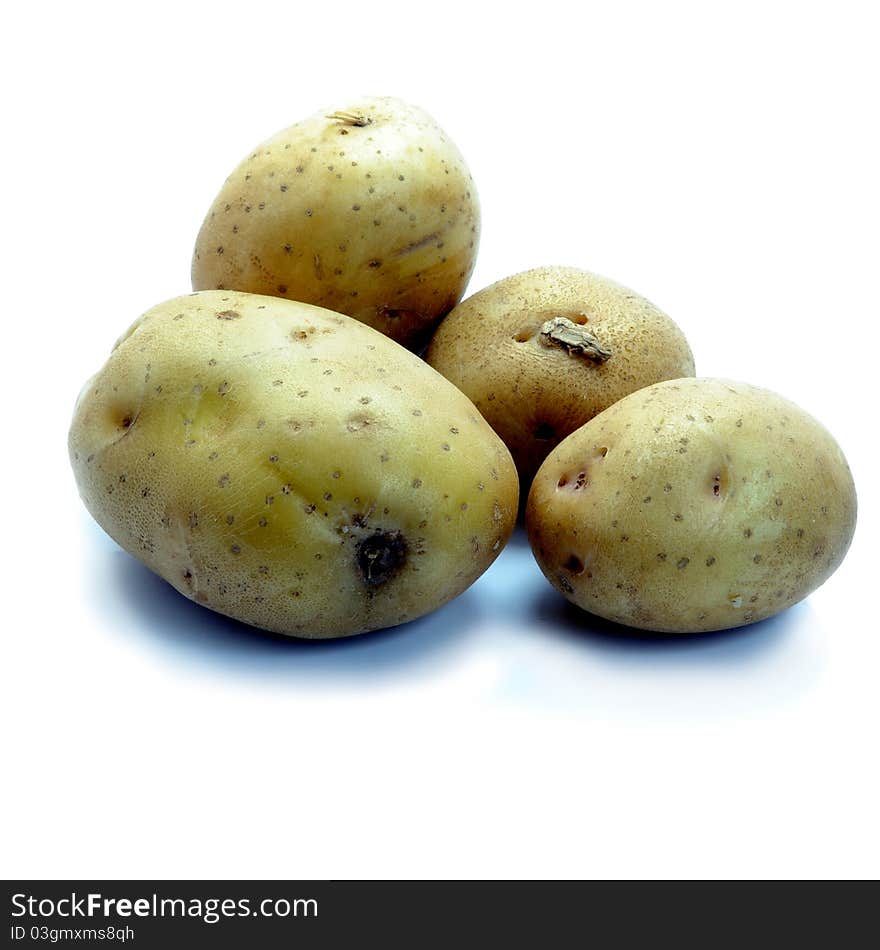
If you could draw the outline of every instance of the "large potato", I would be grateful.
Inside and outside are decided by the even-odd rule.
[[[567,598],[588,611],[616,622],[649,630],[686,633],[728,628],[767,618],[804,598],[837,568],[849,547],[856,521],[856,494],[846,459],[830,434],[800,408],[770,392],[740,383],[708,379],[685,379],[656,385],[624,398],[566,439],[544,462],[533,484],[527,503],[527,524],[533,551],[545,575]]]
[[[437,321],[461,299],[474,265],[478,244],[480,216],[476,189],[461,154],[433,119],[422,110],[396,99],[367,97],[325,109],[279,133],[250,152],[227,180],[209,211],[197,239],[191,267],[194,289],[228,288],[295,299],[348,314],[408,346],[419,347]]]
[[[653,382],[694,375],[694,362],[688,343],[674,322],[648,301],[616,283],[590,273],[567,267],[544,267],[508,277],[466,299],[445,318],[435,334],[427,354],[428,362],[469,396],[510,449],[526,490],[543,459],[562,439],[622,397]]]
[[[215,610],[266,629],[304,637],[343,636],[403,622],[435,609],[470,585],[496,557],[512,530],[517,509],[517,480],[510,454],[464,395],[409,352],[363,324],[319,308],[263,296],[212,291],[178,298],[157,306],[135,323],[79,397],[69,437],[70,456],[83,501],[96,520],[117,542],[187,596]]]

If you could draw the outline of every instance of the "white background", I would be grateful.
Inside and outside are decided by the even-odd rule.
[[[878,236],[878,35],[868,3],[507,3],[181,3],[18,5],[6,12],[2,169],[3,463],[3,875],[17,877],[603,877],[876,876],[878,872],[878,729],[877,532]],[[485,227],[471,291],[516,271],[553,262],[585,267],[624,282],[664,308],[688,334],[700,374],[739,378],[780,391],[824,421],[849,455],[860,496],[860,525],[847,561],[819,592],[777,618],[737,632],[665,642],[615,636],[566,606],[541,576],[521,535],[473,588],[441,611],[403,628],[335,643],[278,642],[186,602],[103,536],[80,504],[65,452],[74,397],[133,318],[160,300],[188,291],[190,254],[203,215],[226,175],[253,144],[329,102],[361,93],[401,95],[431,111],[463,150],[479,187]]]

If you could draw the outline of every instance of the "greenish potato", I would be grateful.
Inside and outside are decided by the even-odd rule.
[[[78,401],[69,435],[70,456],[81,496],[94,518],[119,544],[188,597],[212,609],[264,629],[301,637],[339,637],[401,623],[437,608],[467,588],[494,560],[510,535],[517,511],[517,478],[508,451],[466,397],[413,354],[362,323],[313,306],[247,293],[209,291],[169,300],[143,315],[117,344],[105,366],[86,385]]]
[[[683,379],[654,385],[622,399],[567,438],[544,462],[529,493],[526,516],[530,543],[543,573],[560,592],[579,607],[615,622],[652,631],[691,633],[739,626],[770,617],[806,597],[836,570],[849,548],[856,522],[856,495],[851,473],[839,445],[813,417],[774,393],[741,383],[714,379]]]
[[[280,132],[251,151],[228,178],[208,212],[197,239],[191,264],[194,290],[225,288],[289,298],[346,313],[413,349],[422,345],[437,321],[461,299],[474,265],[479,241],[480,213],[476,189],[461,153],[437,123],[422,109],[390,97],[365,97],[326,108]]]
[[[608,279],[571,267],[543,267],[507,277],[469,297],[445,318],[434,335],[427,354],[427,361],[469,396],[511,451],[526,491],[542,461],[556,445],[598,413],[635,390],[660,381],[694,375],[694,359],[683,333],[665,313],[636,293]]]

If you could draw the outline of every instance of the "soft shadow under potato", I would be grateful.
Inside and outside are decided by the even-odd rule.
[[[647,631],[615,623],[581,609],[549,587],[535,598],[531,606],[530,615],[541,624],[540,635],[552,635],[576,642],[588,650],[598,650],[604,654],[645,658],[655,661],[678,663],[685,657],[691,658],[722,655],[725,661],[750,658],[773,649],[796,633],[810,609],[807,603],[800,603],[770,618],[750,624],[720,630],[695,633],[664,633]]]
[[[105,564],[105,585],[101,591],[101,604],[110,604],[114,614],[131,618],[119,629],[150,641],[152,645],[200,666],[208,665],[233,672],[284,679],[302,679],[319,683],[329,678],[393,673],[423,666],[435,667],[447,652],[454,652],[481,621],[480,599],[467,592],[434,613],[405,624],[351,637],[307,640],[271,633],[209,610],[188,599],[123,551],[113,551]],[[114,591],[115,597],[107,600],[107,585]]]

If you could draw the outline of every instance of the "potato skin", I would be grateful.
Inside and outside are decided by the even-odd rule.
[[[145,313],[119,342],[104,367],[84,388],[76,407],[69,437],[70,456],[81,496],[95,519],[118,543],[188,597],[226,615],[269,630],[302,637],[339,637],[397,624],[433,610],[463,591],[490,565],[510,535],[517,511],[517,478],[508,451],[466,398],[415,356],[377,332],[345,316],[303,304],[245,293],[209,291],[171,300]]]
[[[770,617],[806,597],[837,569],[850,545],[856,523],[856,495],[851,473],[839,445],[813,417],[774,393],[741,383],[714,379],[683,379],[654,385],[621,400],[566,439],[542,464],[527,501],[527,525],[531,546],[545,576],[574,604],[607,619],[641,629],[677,633],[701,632],[739,626]]]
[[[194,290],[225,288],[294,299],[348,314],[413,349],[423,345],[435,323],[461,299],[473,269],[479,241],[480,213],[476,189],[461,153],[427,112],[390,97],[367,97],[324,109],[273,136],[250,153],[230,175],[207,214],[194,247],[192,278]]]
[[[443,321],[432,339],[427,355],[428,362],[470,397],[511,451],[526,490],[543,459],[564,438],[619,399],[640,388],[663,380],[694,375],[694,361],[689,345],[677,325],[649,301],[606,278],[569,267],[544,267],[514,275],[483,289],[456,307]],[[594,335],[612,355],[602,363],[571,352],[564,346],[545,346],[540,334],[544,323],[559,315]]]

